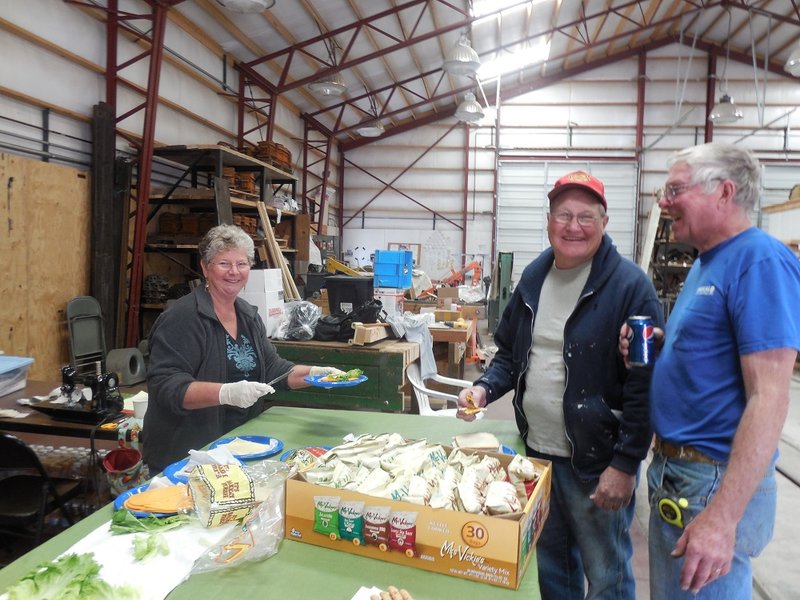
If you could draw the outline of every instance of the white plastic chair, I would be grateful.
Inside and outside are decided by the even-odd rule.
[[[413,362],[407,367],[406,375],[414,390],[420,415],[432,416],[455,417],[457,410],[457,403],[458,393],[461,389],[472,386],[472,382],[464,380],[446,377],[436,374],[423,381],[418,362]],[[450,386],[455,389],[455,393],[448,393],[426,387],[427,380]],[[429,398],[435,398],[445,400],[449,406],[455,406],[452,408],[432,409]],[[476,418],[483,418],[484,412],[476,414]]]

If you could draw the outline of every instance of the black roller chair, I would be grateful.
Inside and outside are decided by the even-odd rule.
[[[32,538],[36,546],[42,541],[43,525],[47,514],[58,509],[71,525],[75,523],[66,505],[67,501],[79,495],[82,491],[82,484],[81,480],[53,478],[48,475],[35,452],[24,442],[12,435],[0,431],[0,533],[20,537]]]

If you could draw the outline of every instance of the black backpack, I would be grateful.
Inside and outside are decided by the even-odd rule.
[[[354,336],[352,325],[357,322],[364,323],[375,323],[383,320],[383,306],[380,300],[373,299],[366,302],[348,313],[335,313],[321,317],[316,324],[314,339],[322,341],[334,341],[347,342]]]

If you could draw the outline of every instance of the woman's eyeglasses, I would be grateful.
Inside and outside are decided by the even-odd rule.
[[[249,262],[243,261],[237,262],[235,263],[227,261],[211,262],[211,264],[223,271],[229,271],[235,267],[240,272],[249,270],[251,266]]]

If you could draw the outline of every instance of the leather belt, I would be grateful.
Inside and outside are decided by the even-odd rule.
[[[653,448],[654,452],[662,455],[667,458],[710,464],[721,464],[720,462],[708,456],[691,446],[678,446],[660,439],[656,436]]]

